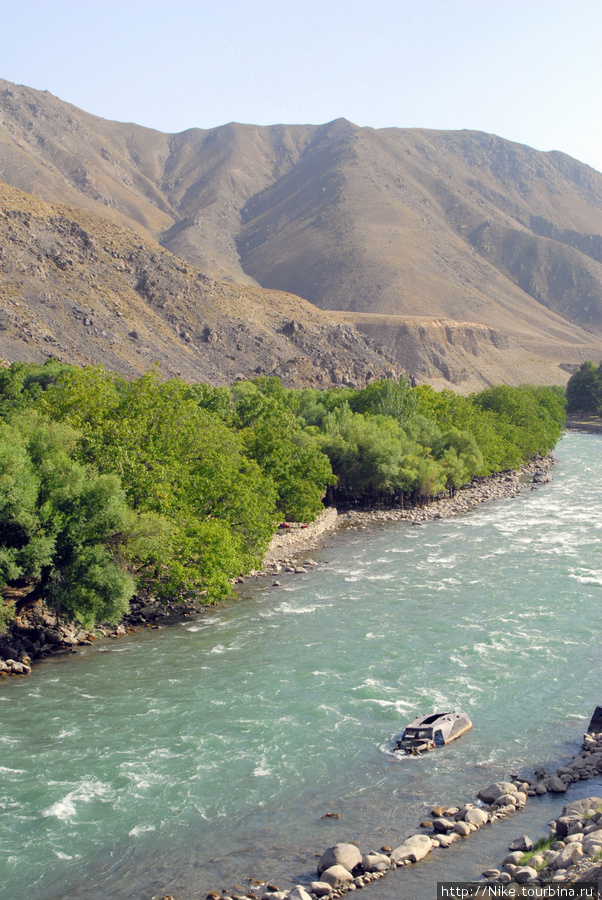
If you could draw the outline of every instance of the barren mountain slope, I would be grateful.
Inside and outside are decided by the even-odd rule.
[[[276,374],[289,386],[347,383],[364,384],[366,379],[399,373],[391,359],[350,325],[335,321],[303,299],[279,292],[216,282],[153,242],[132,231],[86,211],[47,204],[0,183],[0,354],[5,361],[23,360],[42,361],[48,354],[75,363],[96,363],[130,376],[141,373],[157,363],[162,373],[217,384],[233,382],[238,375]]]
[[[543,369],[600,355],[602,328],[602,175],[561,153],[543,153],[483,133],[359,128],[343,119],[321,126],[258,126],[231,124],[205,131],[195,128],[175,136],[94,117],[46,93],[0,81],[0,178],[43,199],[80,206],[149,235],[212,278],[294,292],[325,309],[347,312],[343,320],[384,341],[401,364],[436,379],[448,369],[453,381],[462,382],[469,371],[486,383],[491,377],[487,359],[497,348],[486,335],[499,332],[508,339],[506,380],[517,380],[526,369],[517,360],[542,360]],[[464,341],[440,342],[438,320],[453,321],[477,334],[471,322],[484,327],[475,354]],[[236,342],[225,354],[237,357]]]
[[[238,243],[244,268],[265,286],[293,289],[324,308],[395,314],[434,315],[474,321],[503,328],[519,320],[537,331],[556,333],[560,323],[551,311],[599,332],[602,326],[602,176],[560,154],[546,154],[475,132],[457,145],[445,139],[452,134],[407,130],[351,129],[317,156],[306,159],[247,204]]]

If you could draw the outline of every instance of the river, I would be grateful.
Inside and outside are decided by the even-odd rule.
[[[468,515],[414,526],[401,522],[359,531],[338,532],[315,557],[320,565],[306,573],[280,577],[282,588],[264,580],[228,603],[162,631],[148,630],[39,665],[30,678],[5,680],[0,687],[0,849],[0,895],[4,898],[145,900],[171,892],[177,900],[202,899],[210,888],[249,887],[250,876],[276,881],[281,889],[312,878],[318,853],[339,840],[358,840],[364,850],[397,845],[417,828],[433,804],[471,801],[479,788],[513,771],[529,772],[574,756],[594,706],[601,703],[602,535],[602,436],[570,433],[559,443],[553,483],[517,499],[487,504]],[[368,889],[373,900],[429,900],[437,880],[474,877],[486,865],[498,864],[510,839],[530,827],[538,838],[566,800],[547,796],[501,826],[494,826],[416,866],[394,873]],[[460,709],[470,713],[475,729],[456,743],[424,757],[398,759],[390,753],[392,739],[412,716],[433,710]],[[600,778],[572,788],[569,798],[600,792]]]

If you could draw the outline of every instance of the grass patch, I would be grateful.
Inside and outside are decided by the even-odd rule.
[[[531,858],[542,850],[546,850],[550,848],[551,844],[558,840],[557,836],[552,836],[548,838],[540,838],[534,845],[533,849],[524,853],[517,864],[520,866],[526,866]],[[536,865],[536,870],[543,868],[545,864],[543,864],[538,867]]]

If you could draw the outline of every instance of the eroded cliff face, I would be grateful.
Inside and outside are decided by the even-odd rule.
[[[600,351],[598,342],[594,336],[583,346],[576,347],[561,339],[544,342],[532,335],[527,350],[520,349],[510,333],[477,323],[422,317],[386,316],[352,313],[333,313],[333,317],[352,325],[361,333],[383,345],[405,372],[419,383],[428,383],[438,388],[452,388],[459,393],[470,393],[498,383],[565,384],[574,367],[562,360],[578,356],[581,361],[597,355]]]

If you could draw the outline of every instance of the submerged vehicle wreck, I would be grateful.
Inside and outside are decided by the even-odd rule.
[[[397,740],[393,750],[415,755],[425,750],[431,750],[449,743],[469,731],[473,726],[469,717],[466,713],[458,712],[449,712],[445,713],[434,713],[416,717],[405,729],[401,738]]]

